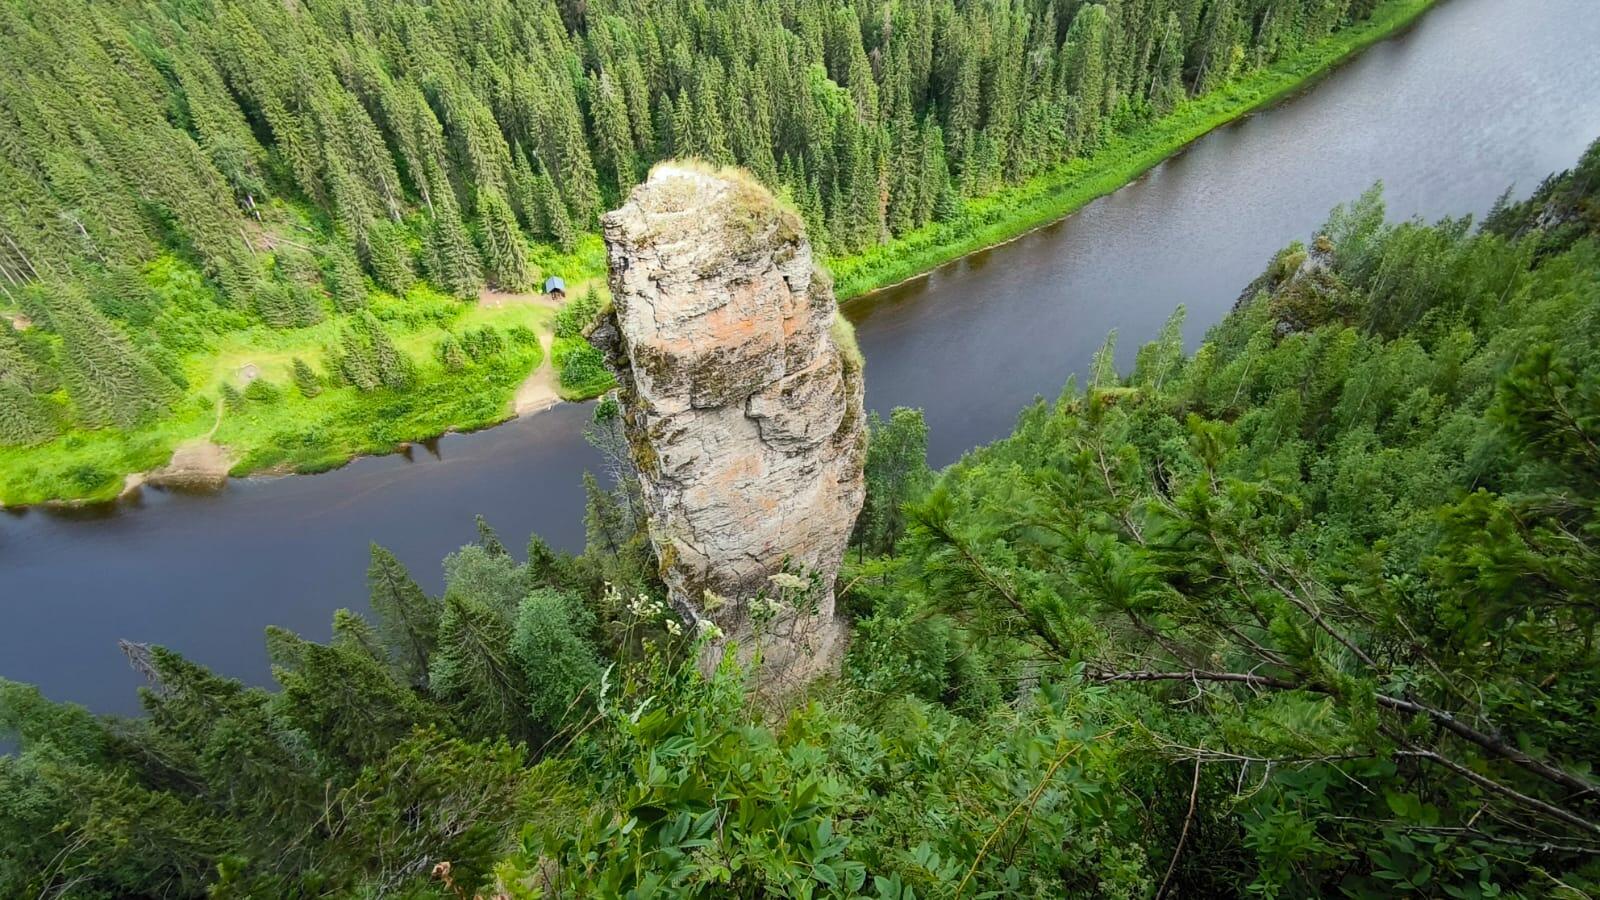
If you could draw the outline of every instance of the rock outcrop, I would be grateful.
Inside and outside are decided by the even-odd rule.
[[[862,361],[838,316],[830,282],[815,266],[799,217],[746,175],[687,164],[663,164],[602,222],[609,258],[613,309],[591,335],[618,374],[626,431],[650,521],[650,532],[674,606],[689,622],[714,622],[727,638],[761,650],[760,684],[768,690],[800,684],[832,665],[843,645],[834,614],[833,582],[864,495],[864,438]],[[722,652],[714,641],[707,656]]]

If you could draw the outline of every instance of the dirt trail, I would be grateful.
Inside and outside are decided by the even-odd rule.
[[[205,435],[193,438],[178,445],[167,465],[147,473],[142,480],[146,484],[194,488],[217,488],[224,484],[235,461],[226,447],[218,444],[212,440],[221,423],[224,407],[219,398],[214,424]]]
[[[548,331],[541,331],[539,338],[543,356],[540,364],[518,388],[513,399],[513,414],[520,417],[543,411],[561,402],[552,354],[553,337]],[[509,293],[484,288],[479,295],[480,305],[490,308],[521,304],[557,310],[563,306],[563,301],[544,293]]]
[[[540,364],[518,388],[514,396],[513,405],[514,414],[519,417],[542,411],[555,405],[561,401],[557,386],[557,379],[552,352],[553,336],[546,332],[539,335],[543,356]]]
[[[531,305],[556,310],[560,309],[564,302],[544,293],[512,293],[497,291],[485,288],[479,293],[479,305],[489,308],[496,308],[512,305]]]

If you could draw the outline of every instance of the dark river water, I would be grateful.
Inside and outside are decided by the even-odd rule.
[[[1054,395],[1115,328],[1124,367],[1178,304],[1188,307],[1186,337],[1195,344],[1281,245],[1311,235],[1332,206],[1383,180],[1391,218],[1482,214],[1509,185],[1526,194],[1547,173],[1569,166],[1600,129],[1600,18],[1598,0],[1447,0],[1402,36],[1378,44],[1304,93],[1204,138],[1139,181],[1058,223],[848,306],[866,359],[869,406],[921,406],[929,418],[932,462],[941,465],[1008,432],[1020,408],[1038,394]],[[219,494],[195,496],[147,490],[133,502],[96,513],[0,512],[0,677],[36,682],[53,698],[77,701],[103,712],[135,712],[137,681],[116,647],[119,637],[168,645],[219,671],[257,682],[268,679],[262,629],[271,623],[322,639],[337,607],[364,608],[367,542],[390,546],[430,591],[441,588],[440,558],[473,537],[473,515],[482,512],[512,545],[536,530],[561,549],[582,547],[582,472],[600,464],[579,433],[591,407],[567,405],[484,432],[442,437],[431,451],[359,460],[336,472],[315,476],[237,480]]]

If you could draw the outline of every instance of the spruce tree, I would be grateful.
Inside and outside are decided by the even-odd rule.
[[[397,667],[413,685],[425,684],[429,667],[438,639],[439,618],[443,609],[438,600],[431,598],[419,587],[396,557],[385,548],[373,542],[370,548],[370,562],[367,574],[370,604],[377,618],[377,630],[390,657]]]
[[[299,357],[294,357],[292,364],[292,379],[298,391],[307,399],[315,397],[322,392],[322,385],[320,380],[309,364]]]
[[[475,522],[478,544],[491,556],[503,557],[508,556],[508,551],[496,532],[481,514],[476,516]]]
[[[438,352],[441,363],[448,372],[457,373],[465,369],[469,362],[469,358],[463,350],[460,342],[452,335],[447,335],[440,343]]]
[[[602,666],[597,652],[587,636],[594,628],[593,618],[577,597],[542,587],[530,593],[519,606],[512,634],[511,652],[529,689],[529,712],[534,720],[547,731],[554,732],[566,724],[580,721],[585,717],[587,704],[579,707],[579,700],[587,694],[591,697],[601,678]]]
[[[48,367],[41,363],[39,358],[25,346],[21,338],[8,323],[0,322],[0,381],[13,381],[29,391],[43,394],[55,390],[58,385],[58,381]]]
[[[566,559],[555,551],[536,533],[530,536],[527,551],[526,575],[530,586],[558,587],[564,583],[566,572]]]
[[[533,197],[538,209],[544,232],[563,252],[570,253],[576,248],[578,233],[563,201],[550,178],[542,168],[534,174]]]
[[[432,694],[451,706],[455,718],[471,736],[527,736],[529,701],[527,690],[509,649],[514,630],[507,616],[478,600],[454,591],[447,591],[439,624],[437,650],[429,662],[429,683]]]
[[[364,332],[370,351],[373,368],[378,379],[384,386],[399,390],[407,388],[412,384],[415,375],[414,364],[393,342],[380,322],[370,312],[362,311],[358,320]]]
[[[367,250],[367,260],[368,268],[378,285],[393,294],[402,295],[410,288],[415,278],[411,261],[411,254],[400,226],[387,223],[375,223],[368,229]]]
[[[224,381],[220,389],[220,396],[225,408],[231,411],[237,411],[243,408],[245,401],[244,395],[230,382]]]
[[[496,190],[481,190],[478,197],[478,208],[482,226],[484,259],[491,279],[499,288],[509,291],[525,291],[531,287],[532,275],[522,234],[518,227],[512,209]]]
[[[434,189],[434,214],[429,226],[428,241],[431,279],[443,290],[463,299],[474,299],[483,285],[482,266],[462,221],[453,191],[444,179],[440,178]]]
[[[298,326],[301,314],[298,301],[292,288],[283,282],[264,280],[258,283],[253,293],[253,299],[256,312],[265,323],[274,328],[285,329]]]
[[[387,667],[392,665],[387,650],[374,626],[361,616],[346,608],[339,608],[334,614],[332,633],[332,644],[356,651],[370,659],[378,661]]]
[[[608,71],[591,78],[590,86],[595,124],[595,136],[600,158],[616,188],[619,199],[625,199],[637,180],[633,137],[630,130],[627,106],[621,90],[617,86]]]
[[[418,696],[396,680],[382,663],[356,645],[303,642],[295,667],[275,667],[274,676],[283,689],[277,700],[286,717],[324,760],[353,769],[380,761],[389,749],[408,736],[415,727],[433,717]]]
[[[586,552],[615,556],[620,553],[629,536],[624,523],[625,519],[621,505],[613,494],[601,487],[597,479],[587,470],[582,477],[586,500],[584,521],[586,534]]]
[[[60,336],[62,376],[82,424],[92,427],[111,425],[127,429],[167,411],[179,395],[176,386],[110,321],[93,308],[75,285],[56,285],[44,300],[52,329]]]
[[[326,286],[337,310],[342,313],[351,313],[365,306],[367,289],[366,282],[356,255],[347,243],[337,238],[323,246],[324,270],[323,274]]]
[[[16,381],[0,379],[0,445],[23,446],[45,442],[57,436],[59,429],[49,404],[41,397],[28,390],[24,385]]]
[[[340,331],[340,346],[331,356],[336,362],[336,367],[344,381],[364,392],[374,390],[383,384],[369,340],[356,328],[347,326]]]

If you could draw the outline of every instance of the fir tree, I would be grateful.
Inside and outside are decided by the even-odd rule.
[[[424,684],[438,638],[438,628],[442,607],[438,601],[427,596],[392,553],[374,542],[370,549],[370,562],[367,574],[370,604],[378,620],[378,632],[390,658],[412,684]]]
[[[529,702],[528,693],[509,649],[513,632],[509,618],[476,599],[455,591],[447,591],[439,624],[437,650],[429,662],[429,682],[432,693],[451,706],[469,734],[525,736]]]
[[[297,389],[303,397],[310,399],[321,393],[322,387],[321,381],[311,367],[302,358],[294,357],[292,364],[292,379]]]
[[[508,551],[493,528],[481,514],[475,517],[475,525],[478,543],[490,556],[503,557],[508,556]]]
[[[337,239],[324,245],[323,257],[325,261],[324,278],[327,288],[337,310],[342,313],[351,313],[365,306],[367,286],[357,258],[347,244]]]
[[[412,267],[411,255],[400,227],[386,223],[376,223],[368,230],[367,249],[366,253],[368,268],[377,284],[384,289],[397,295],[403,295],[411,286],[415,277]]]
[[[452,373],[459,373],[467,367],[469,360],[460,343],[453,335],[446,335],[439,345],[438,353],[440,361],[446,370]]]
[[[176,386],[73,286],[61,285],[45,301],[51,326],[61,338],[61,363],[64,381],[82,423],[91,427],[109,425],[126,429],[167,411],[178,396]]]
[[[532,284],[532,274],[522,236],[510,207],[497,191],[485,190],[479,193],[478,202],[479,214],[483,224],[483,254],[490,277],[497,286],[508,291],[526,291]]]
[[[398,390],[411,386],[415,376],[414,365],[409,357],[396,347],[381,323],[368,312],[364,311],[360,314],[359,321],[366,338],[374,371],[378,379],[384,386]]]
[[[30,391],[22,384],[16,381],[0,379],[0,445],[23,446],[41,443],[55,437],[60,432],[49,404],[44,399]]]
[[[374,390],[383,384],[369,337],[362,334],[365,329],[346,327],[340,331],[340,347],[331,356],[336,362],[336,367],[344,381],[364,392]]]
[[[441,178],[433,193],[434,212],[428,231],[429,274],[440,287],[452,294],[465,299],[475,298],[483,285],[482,268],[476,251],[472,245],[460,216],[453,192]]]

